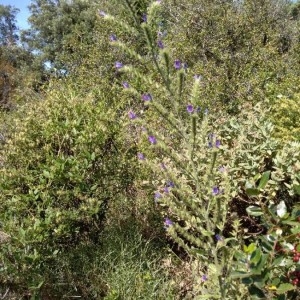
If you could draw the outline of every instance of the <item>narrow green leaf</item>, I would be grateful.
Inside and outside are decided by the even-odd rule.
[[[267,172],[264,172],[259,183],[258,188],[259,190],[264,189],[267,184],[268,181],[270,177],[271,172],[269,171],[265,171]]]
[[[257,206],[248,206],[246,210],[249,215],[252,216],[259,216],[263,215],[263,212],[261,208]]]
[[[239,279],[248,278],[252,276],[252,273],[251,272],[243,271],[235,271],[230,274],[230,278],[235,279]]]
[[[256,264],[260,261],[261,257],[261,252],[260,248],[257,248],[251,255],[250,261],[252,262],[250,263]]]

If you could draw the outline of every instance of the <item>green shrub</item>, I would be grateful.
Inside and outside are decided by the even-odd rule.
[[[10,242],[1,245],[1,272],[0,277],[2,282],[10,282],[18,286],[33,289],[43,284],[48,263],[55,261],[56,256],[77,244],[88,241],[99,242],[99,234],[103,229],[106,212],[110,202],[128,190],[134,178],[134,164],[130,163],[135,150],[123,140],[120,130],[121,124],[115,121],[116,113],[106,107],[104,101],[96,103],[92,97],[78,92],[65,86],[57,84],[49,89],[43,101],[29,104],[14,121],[15,125],[14,133],[8,138],[1,152],[3,163],[1,181],[0,212],[1,230],[10,236]]]
[[[299,123],[300,115],[299,107],[300,99],[300,93],[294,95],[291,97],[287,97],[280,95],[275,100],[271,107],[270,114],[270,119],[273,123],[275,127],[274,135],[278,140],[286,142],[287,141],[300,141],[300,127]]]

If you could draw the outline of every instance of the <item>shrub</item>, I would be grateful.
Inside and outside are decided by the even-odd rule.
[[[29,287],[33,290],[41,286],[46,276],[48,263],[55,261],[56,256],[77,244],[90,241],[99,242],[99,234],[103,229],[107,208],[110,202],[128,190],[134,177],[134,165],[130,162],[135,149],[125,144],[120,133],[120,124],[114,121],[115,112],[106,108],[104,101],[96,103],[91,96],[82,94],[65,86],[56,85],[51,87],[44,100],[28,105],[15,120],[15,131],[7,140],[1,151],[3,162],[0,184],[2,192],[0,198],[1,207],[0,212],[1,230],[10,236],[10,242],[1,245],[1,281],[17,285],[20,289]]]
[[[299,123],[300,115],[299,108],[300,98],[300,94],[295,94],[291,97],[287,97],[279,95],[272,105],[270,112],[270,119],[274,124],[275,128],[274,132],[274,136],[279,140],[286,142],[287,141],[300,141],[300,127]]]

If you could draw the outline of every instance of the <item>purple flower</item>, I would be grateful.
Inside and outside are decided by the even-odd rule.
[[[113,41],[111,42],[116,41],[117,41],[117,38],[115,34],[111,34],[110,37],[110,41]]]
[[[215,186],[214,188],[213,186],[212,193],[214,196],[215,196],[219,194],[220,192],[219,188]]]
[[[156,200],[162,197],[162,196],[159,192],[155,192],[155,196],[154,194],[155,201]]]
[[[216,148],[219,148],[221,145],[221,141],[220,140],[216,140],[216,144],[215,142]]]
[[[129,111],[128,114],[129,118],[132,120],[136,119],[137,118],[136,114],[132,111]]]
[[[208,280],[208,276],[204,274],[201,278],[202,281],[204,282]]]
[[[160,49],[163,49],[164,47],[164,45],[162,41],[160,39],[159,41],[158,39],[157,44]]]
[[[183,63],[182,66],[184,70],[185,68],[185,71],[188,67],[187,63]]]
[[[152,99],[152,97],[150,93],[146,93],[142,95],[142,100],[147,101],[151,101]]]
[[[202,76],[200,75],[194,75],[194,79],[198,81],[202,80]]]
[[[196,111],[198,114],[201,110],[202,109],[198,106],[196,110]]]
[[[181,69],[181,64],[180,60],[176,59],[174,62],[174,68],[177,70]]]
[[[224,166],[220,166],[218,170],[220,170],[218,171],[222,173],[226,172],[226,168]]]
[[[130,86],[128,82],[123,82],[122,84],[125,89],[129,88]]]
[[[169,180],[169,181],[166,182],[166,186],[169,187],[174,188],[175,186],[174,182],[173,182]]]
[[[160,165],[163,170],[166,170],[167,168],[165,164],[163,163],[160,164]]]
[[[167,34],[167,33],[165,30],[164,32],[158,31],[158,34],[157,32],[158,37],[164,38]]]
[[[143,22],[147,22],[147,14],[145,13],[143,13],[142,18]]]
[[[161,0],[159,0],[155,1],[159,4],[161,4]]]
[[[123,64],[122,63],[117,61],[115,64],[115,66],[117,69],[121,69],[123,66]]]
[[[148,139],[150,143],[154,145],[157,144],[157,141],[155,137],[153,136],[149,136]]]
[[[214,147],[212,145],[212,142],[210,140],[208,143],[208,147],[210,148]]]
[[[193,113],[194,109],[193,105],[189,104],[187,105],[187,109],[186,107],[188,113]]]
[[[143,153],[138,153],[137,156],[139,160],[145,160],[145,157]]]
[[[223,239],[221,235],[217,234],[216,233],[215,237],[217,241],[221,241]]]
[[[99,10],[98,12],[101,17],[105,17],[107,14],[103,11]]]
[[[169,192],[169,187],[166,186],[162,189],[164,189],[164,192],[168,194]]]
[[[173,225],[173,223],[169,218],[165,218],[164,223],[164,228],[166,229]]]

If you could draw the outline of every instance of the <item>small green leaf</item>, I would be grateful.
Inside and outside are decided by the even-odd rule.
[[[256,246],[254,243],[252,243],[248,245],[248,248],[245,244],[244,247],[244,252],[251,254],[254,250],[255,252]]]
[[[295,286],[289,283],[283,283],[281,284],[280,284],[276,292],[278,294],[283,294],[287,292],[295,289]]]
[[[95,155],[94,151],[91,155],[91,160],[94,161],[95,159]]]
[[[249,215],[251,216],[255,216],[255,217],[263,215],[263,212],[261,208],[257,206],[248,206],[246,210]]]
[[[43,169],[43,173],[44,177],[49,178],[50,178],[50,173],[48,171],[44,170]]]
[[[280,281],[280,278],[275,278],[271,280],[273,281],[272,282],[271,285],[275,286],[279,285]]]
[[[271,244],[271,241],[267,240],[267,238],[263,236],[262,238],[261,236],[261,246],[263,250],[263,251],[268,252],[272,252],[273,250],[274,245],[273,241]]]
[[[293,187],[296,194],[300,195],[300,185],[294,185]]]
[[[260,248],[257,248],[251,255],[250,261],[252,262],[250,263],[256,264],[260,261],[261,257],[261,252]]]
[[[269,254],[263,254],[262,253],[261,258],[256,267],[255,268],[255,273],[261,274],[262,270],[265,268],[267,260],[269,256]]]
[[[272,172],[269,171],[265,171],[267,172],[264,172],[259,183],[258,188],[259,190],[264,189],[267,184],[268,181],[270,177],[270,173]]]

